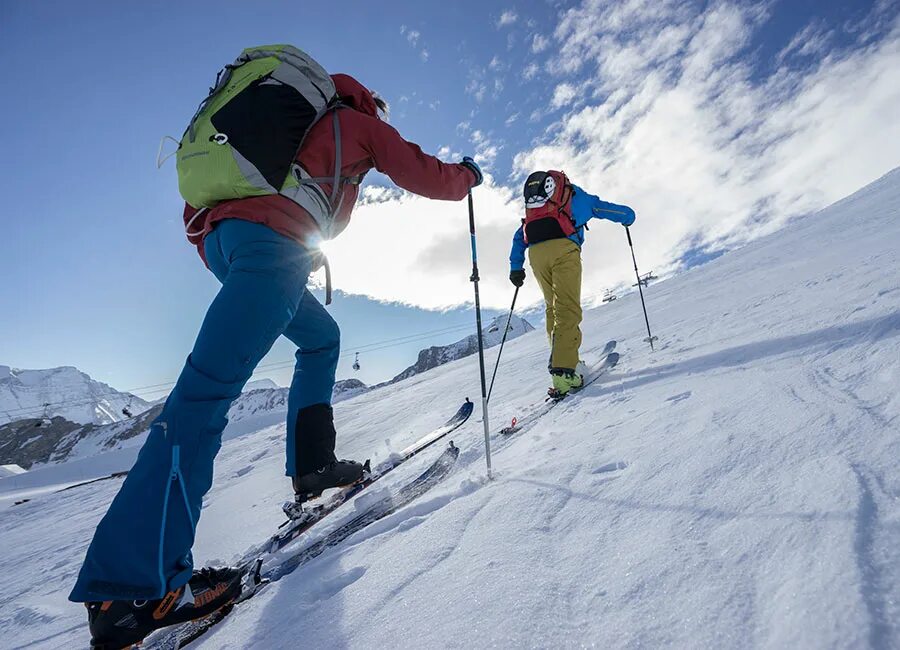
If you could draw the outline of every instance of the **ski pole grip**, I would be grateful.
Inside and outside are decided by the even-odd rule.
[[[627,226],[625,227],[629,245],[631,247],[633,247],[632,239],[631,239],[629,227]]]

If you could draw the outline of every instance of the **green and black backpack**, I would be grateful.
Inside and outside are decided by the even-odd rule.
[[[323,67],[301,50],[288,45],[270,45],[245,49],[235,61],[221,69],[208,95],[201,103],[180,140],[176,155],[179,190],[186,202],[199,210],[186,226],[188,237],[200,234],[191,232],[191,222],[203,212],[226,200],[267,195],[283,195],[303,207],[318,223],[324,239],[328,239],[339,193],[343,182],[355,180],[341,177],[340,126],[336,110],[340,106],[333,81]],[[335,168],[333,177],[313,178],[294,160],[308,131],[331,109],[335,136]],[[330,197],[318,186],[328,182],[334,186]]]

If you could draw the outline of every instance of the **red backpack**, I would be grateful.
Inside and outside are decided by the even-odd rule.
[[[576,229],[571,213],[571,203],[573,188],[567,177],[562,171],[533,172],[527,179],[524,188],[525,211],[526,215],[523,221],[523,231],[526,244],[535,244],[551,239],[566,238],[575,233]]]

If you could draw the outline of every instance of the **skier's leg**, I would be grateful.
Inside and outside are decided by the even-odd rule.
[[[551,242],[542,242],[528,248],[529,261],[534,275],[540,287],[544,297],[545,305],[546,327],[548,339],[552,344],[555,318],[553,286],[553,256],[548,254],[551,249],[546,245]]]
[[[300,245],[259,224],[230,220],[221,223],[207,238],[205,248],[211,267],[224,283],[208,311],[192,351],[177,382],[127,478],[97,529],[70,599],[76,602],[159,598],[187,582],[192,574],[191,550],[203,496],[211,486],[213,461],[220,447],[228,409],[248,379],[256,365],[293,318],[303,293],[309,269],[308,255]]]
[[[555,309],[554,340],[552,362],[553,368],[575,369],[579,359],[579,350],[582,338],[580,324],[582,319],[581,296],[582,268],[580,247],[567,238],[553,241],[558,252],[553,267],[553,289]]]
[[[305,291],[296,315],[283,334],[297,346],[295,371],[292,379],[288,404],[286,458],[286,475],[296,477],[319,469],[336,459],[334,455],[335,437],[332,412],[330,405],[340,351],[340,333],[337,323],[310,292]]]

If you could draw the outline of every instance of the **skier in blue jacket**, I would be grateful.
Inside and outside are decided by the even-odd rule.
[[[628,226],[634,223],[636,213],[629,207],[604,201],[571,183],[562,171],[537,171],[528,176],[524,190],[526,216],[514,235],[510,257],[510,281],[517,287],[522,287],[525,278],[524,263],[527,249],[530,264],[545,297],[547,333],[551,344],[550,372],[553,384],[548,393],[558,398],[583,385],[583,377],[576,373],[581,341],[580,323],[583,316],[580,301],[582,272],[581,249],[587,224],[592,218],[605,219]]]

